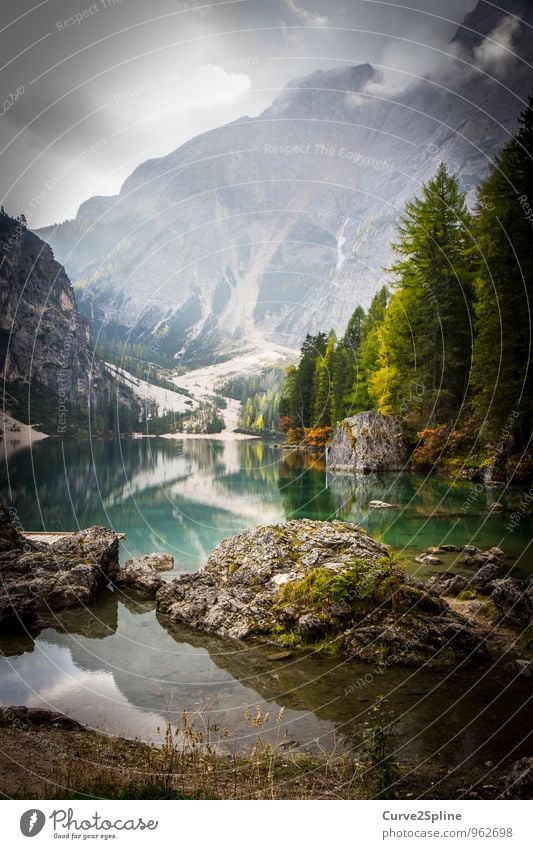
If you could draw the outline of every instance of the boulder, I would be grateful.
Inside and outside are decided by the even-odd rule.
[[[487,563],[480,568],[472,577],[469,582],[471,586],[479,590],[486,590],[489,584],[493,581],[501,577],[502,571],[501,567],[495,563]]]
[[[501,565],[504,555],[500,548],[494,548],[487,551],[482,551],[478,549],[473,553],[467,553],[460,561],[460,563],[468,567],[479,568],[489,563]],[[465,547],[465,551],[469,548],[473,547]]]
[[[75,720],[60,713],[39,708],[34,708],[23,706],[2,706],[0,709],[0,721],[16,727],[22,725],[42,725],[56,727],[61,727],[67,729],[81,729],[83,726]]]
[[[447,571],[441,571],[432,576],[427,583],[429,589],[443,596],[458,596],[462,591],[468,587],[468,582],[463,576]]]
[[[386,548],[357,526],[348,523],[299,520],[276,525],[268,525],[248,530],[220,543],[198,573],[181,576],[161,587],[156,596],[158,612],[174,621],[223,636],[240,639],[258,639],[293,647],[327,641],[350,657],[369,662],[415,664],[428,661],[448,665],[471,653],[479,658],[485,656],[482,637],[477,635],[462,618],[452,612],[444,600],[398,568],[390,558]]]
[[[525,799],[530,800],[533,796],[533,757],[524,757],[514,763],[505,781],[505,787],[503,797],[507,799]]]
[[[422,564],[431,565],[438,565],[442,564],[443,560],[434,554],[428,553],[424,553],[414,558],[415,562]]]
[[[120,569],[115,579],[114,584],[119,587],[133,590],[143,595],[150,597],[155,597],[156,593],[165,582],[158,572],[169,568],[167,559],[161,559],[161,555],[153,554],[129,560]],[[168,558],[170,555],[163,555],[164,558]],[[170,558],[173,564],[173,558]]]
[[[508,577],[495,580],[489,586],[491,592],[490,597],[498,609],[503,612],[504,616],[510,620],[527,627],[531,625],[533,613],[533,582]]]
[[[150,554],[144,555],[129,561],[124,565],[134,562],[139,565],[145,565],[154,569],[155,571],[160,572],[170,571],[174,568],[175,562],[173,556],[167,553],[161,552],[155,552]]]
[[[395,418],[371,411],[367,411],[348,418],[337,425],[326,454],[327,469],[361,473],[402,470],[406,461],[406,451],[398,422]]]
[[[0,573],[2,582],[0,590],[0,633],[8,633],[25,628],[39,627],[48,621],[52,611],[89,603],[99,590],[115,578],[119,568],[118,558],[119,544],[116,534],[110,530],[102,527],[94,527],[62,538],[51,544],[28,542],[13,526],[5,509],[0,507]]]

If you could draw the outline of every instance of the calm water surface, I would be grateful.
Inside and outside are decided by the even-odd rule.
[[[378,695],[385,694],[396,717],[398,753],[420,758],[432,757],[458,766],[468,759],[480,762],[526,751],[522,741],[531,727],[526,705],[531,689],[502,662],[496,667],[460,668],[451,674],[391,669],[379,675],[368,666],[310,655],[274,661],[264,649],[222,641],[157,619],[152,603],[143,604],[107,591],[92,607],[60,614],[56,627],[43,631],[37,638],[19,637],[0,641],[0,698],[3,703],[50,707],[103,730],[157,741],[165,715],[177,723],[184,708],[202,723],[208,713],[216,723],[228,722],[231,746],[247,747],[257,732],[244,717],[247,706],[270,712],[270,735],[307,748],[333,745],[334,737],[351,746],[358,746],[367,711]],[[444,542],[500,546],[510,554],[509,565],[520,574],[531,571],[532,517],[525,518],[513,533],[505,532],[511,512],[524,495],[519,491],[481,490],[469,482],[453,486],[444,480],[403,475],[359,478],[327,474],[320,463],[255,441],[223,442],[212,440],[95,442],[47,440],[14,455],[0,474],[0,499],[15,506],[25,529],[74,530],[93,524],[108,525],[128,535],[121,545],[122,559],[160,549],[174,554],[177,572],[197,570],[220,539],[256,524],[304,517],[355,521],[384,542],[397,548],[406,567],[424,577],[431,573],[412,560],[421,549]],[[367,508],[371,498],[398,504],[397,509],[380,511]],[[497,498],[507,507],[505,514],[489,514],[488,505]]]

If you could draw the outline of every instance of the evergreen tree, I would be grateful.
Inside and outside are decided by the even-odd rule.
[[[460,410],[467,392],[471,359],[472,329],[471,311],[472,297],[471,220],[455,177],[449,175],[445,165],[441,164],[435,176],[422,190],[421,196],[407,204],[399,229],[399,240],[394,246],[399,260],[391,267],[397,278],[396,288],[379,331],[379,368],[369,381],[369,393],[379,410],[385,413],[401,413],[409,403],[414,421],[419,425],[453,421]]]
[[[379,328],[383,321],[389,298],[389,289],[384,285],[374,297],[361,326],[359,347],[354,364],[354,372],[345,406],[348,414],[352,414],[373,408],[373,402],[369,396],[368,385],[379,366]]]
[[[331,399],[334,394],[332,391],[332,367],[336,346],[336,338],[335,334],[332,330],[329,334],[323,354],[316,359],[314,376],[313,381],[312,404],[312,420],[305,423],[307,426],[316,427],[322,427],[331,425]]]
[[[349,414],[348,397],[353,386],[357,370],[357,360],[361,343],[366,314],[362,306],[357,306],[349,320],[345,333],[335,350],[331,364],[331,423],[335,424]]]
[[[533,98],[521,118],[518,133],[504,148],[478,192],[476,223],[479,249],[476,282],[476,339],[473,365],[474,407],[480,427],[484,427],[491,438],[499,441],[504,428],[512,430],[506,449],[523,450],[531,437],[533,425],[533,389],[531,363],[531,342],[533,277]]]

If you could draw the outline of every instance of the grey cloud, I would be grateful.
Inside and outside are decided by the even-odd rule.
[[[23,87],[24,91],[0,119],[0,196],[11,212],[31,211],[31,226],[38,227],[74,214],[78,205],[91,194],[116,192],[127,175],[146,158],[166,154],[192,136],[245,115],[255,115],[267,107],[286,83],[320,68],[369,62],[411,72],[424,72],[436,54],[430,47],[445,47],[459,21],[476,0],[447,0],[445,17],[452,22],[442,21],[442,0],[410,0],[412,12],[397,3],[296,0],[246,0],[239,2],[188,5],[170,0],[152,0],[150,5],[132,0],[77,0],[49,0],[36,8],[33,0],[2,0],[3,30],[0,34],[0,51],[7,65],[2,72],[1,103]],[[58,185],[53,178],[72,161],[78,163]],[[103,137],[107,141],[88,156],[78,157]],[[415,48],[408,38],[430,46]]]

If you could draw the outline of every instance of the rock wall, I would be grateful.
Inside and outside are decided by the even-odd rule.
[[[80,405],[85,409],[89,398],[93,401],[108,395],[114,383],[101,361],[95,354],[90,341],[88,322],[79,313],[70,281],[63,267],[54,258],[51,248],[23,224],[3,212],[0,216],[0,366],[4,378],[8,410],[19,420],[30,421],[37,415],[46,428],[64,423],[61,413],[66,403]],[[119,388],[120,402],[137,409],[139,405],[128,390]]]
[[[406,451],[397,420],[372,411],[367,411],[345,419],[337,426],[332,441],[327,450],[327,470],[349,471],[355,473],[361,473],[403,470],[406,460]]]
[[[6,381],[10,384],[34,382],[56,394],[60,391],[65,398],[72,401],[88,395],[92,370],[98,380],[102,376],[99,362],[94,363],[94,355],[90,345],[88,323],[78,313],[71,284],[62,266],[55,261],[50,247],[30,231],[7,216],[2,216],[0,286],[0,352]]]

